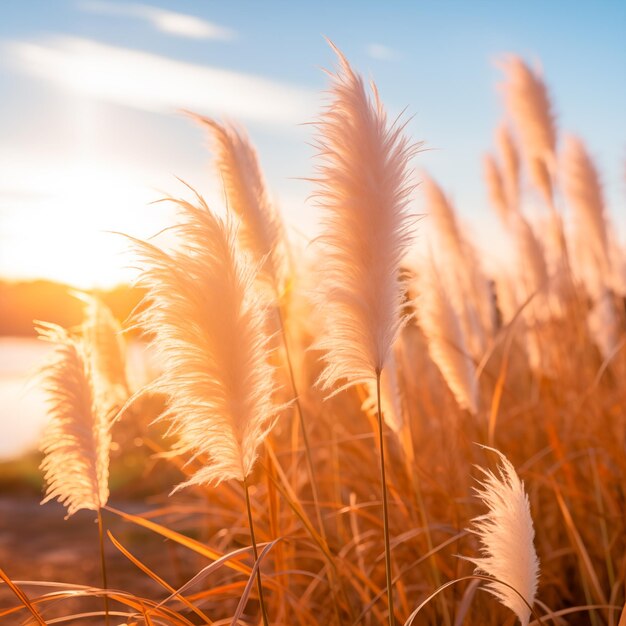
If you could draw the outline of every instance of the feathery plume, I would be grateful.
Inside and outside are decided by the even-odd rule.
[[[564,193],[573,211],[576,234],[577,250],[584,258],[586,269],[591,271],[596,275],[587,284],[593,298],[601,294],[604,284],[610,273],[610,264],[606,216],[602,191],[597,171],[582,141],[575,136],[567,136],[562,158]]]
[[[51,359],[41,370],[43,388],[46,393],[50,420],[45,429],[39,446],[44,455],[41,467],[47,486],[43,503],[56,498],[67,507],[68,517],[81,509],[98,510],[106,504],[109,495],[108,482],[109,455],[111,443],[110,426],[106,411],[97,403],[91,374],[90,357],[81,341],[70,337],[66,330],[58,326],[42,322],[35,325],[39,337],[54,344],[54,351]]]
[[[427,340],[428,350],[433,361],[439,369],[446,383],[452,392],[459,406],[476,415],[478,404],[478,391],[475,366],[468,353],[465,340],[458,317],[446,292],[432,259],[422,265],[421,270],[417,276],[417,287],[416,314],[418,323]]]
[[[181,221],[168,232],[175,234],[180,247],[167,252],[149,243],[133,240],[144,268],[137,283],[146,289],[146,308],[138,315],[138,324],[153,337],[152,343],[163,359],[163,372],[153,385],[169,397],[168,407],[159,419],[171,419],[170,432],[180,437],[175,447],[179,453],[191,453],[191,459],[207,454],[209,463],[176,489],[195,484],[217,484],[230,479],[244,480],[251,472],[261,444],[274,424],[281,408],[274,404],[274,369],[268,361],[267,313],[254,286],[255,268],[235,245],[236,233],[229,222],[224,222],[212,213],[200,195],[196,195],[198,206],[176,199]]]
[[[422,186],[427,214],[432,220],[438,241],[436,248],[438,261],[443,272],[442,278],[449,286],[447,291],[453,307],[458,314],[466,341],[471,353],[478,359],[482,358],[487,344],[487,337],[492,335],[495,327],[495,310],[491,290],[480,266],[475,248],[463,235],[459,226],[453,205],[436,181],[424,174]]]
[[[516,251],[516,267],[520,269],[520,283],[523,288],[523,301],[533,295],[533,302],[531,307],[527,308],[530,324],[539,319],[544,320],[549,317],[549,311],[545,302],[545,297],[548,281],[548,271],[543,249],[528,221],[521,214],[517,214],[512,227]]]
[[[403,286],[400,281],[400,262],[412,241],[413,221],[407,210],[411,190],[409,161],[416,149],[403,133],[405,127],[397,122],[389,125],[382,105],[374,89],[374,101],[368,96],[362,80],[352,69],[343,55],[335,48],[340,64],[338,72],[332,75],[332,101],[318,123],[319,172],[317,197],[323,211],[320,262],[319,306],[325,323],[323,335],[316,347],[324,352],[325,367],[318,381],[325,391],[338,391],[355,384],[371,382],[387,363],[394,342],[405,320],[402,311]]]
[[[502,173],[496,161],[490,154],[486,154],[483,159],[483,163],[484,175],[491,203],[503,225],[507,224],[509,219],[510,207],[504,185]]]
[[[605,289],[599,297],[595,301],[588,315],[588,325],[590,333],[595,343],[598,347],[603,358],[606,359],[610,357],[619,343],[621,329],[620,320],[615,306],[613,294],[609,289]]]
[[[422,182],[421,187],[428,216],[433,223],[440,243],[440,247],[449,251],[455,260],[463,258],[466,251],[466,242],[461,232],[452,204],[436,181],[426,174],[422,174]]]
[[[506,108],[517,130],[527,165],[534,185],[544,196],[548,205],[552,207],[552,185],[551,178],[554,174],[555,164],[555,155],[557,135],[549,97],[546,86],[540,76],[532,71],[518,56],[508,56],[500,64],[505,74],[505,81],[503,85]]]
[[[126,372],[126,348],[120,324],[111,311],[99,298],[82,292],[73,292],[75,296],[85,304],[84,319],[81,328],[81,333],[88,350],[91,361],[90,367],[95,394],[99,405],[111,415],[118,409],[122,407],[130,395]]]
[[[526,158],[538,157],[546,161],[550,165],[555,153],[556,145],[556,129],[547,88],[538,73],[533,72],[523,60],[516,56],[512,55],[502,60],[500,65],[505,74],[504,91],[506,105],[510,116],[518,131],[523,150]]]
[[[519,189],[520,167],[518,151],[508,126],[505,124],[501,124],[496,131],[496,142],[502,165],[502,174],[508,205],[511,211],[516,211],[519,204]]]
[[[223,181],[228,204],[239,218],[241,222],[238,232],[238,238],[243,248],[250,253],[254,261],[262,265],[261,277],[267,279],[278,294],[282,293],[288,276],[286,241],[281,216],[269,196],[256,152],[244,130],[231,123],[221,124],[212,119],[191,113],[193,118],[208,130],[212,138],[216,157],[216,164]]]
[[[486,588],[505,606],[513,611],[519,619],[522,626],[528,626],[530,615],[530,610],[527,605],[533,606],[538,586],[539,562],[534,546],[534,530],[528,498],[523,484],[512,465],[502,453],[492,448],[484,447],[498,454],[501,463],[498,475],[481,468],[485,478],[475,490],[478,496],[489,509],[486,514],[473,519],[473,525],[469,530],[477,536],[481,543],[481,558],[462,557],[476,565],[476,571],[494,578],[493,582],[487,583]],[[517,593],[502,583],[510,585]]]

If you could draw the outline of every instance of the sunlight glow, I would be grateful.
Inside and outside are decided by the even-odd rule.
[[[141,172],[123,171],[95,160],[90,162],[63,164],[57,167],[31,168],[28,181],[19,181],[20,172],[16,170],[13,184],[16,190],[29,189],[29,195],[21,200],[24,210],[20,210],[20,193],[14,193],[12,202],[5,197],[0,207],[4,214],[1,237],[0,274],[13,278],[29,278],[42,277],[69,283],[82,288],[109,287],[132,278],[132,271],[125,267],[131,259],[124,255],[129,243],[115,231],[140,236],[147,236],[159,228],[169,210],[163,205],[147,205],[158,197],[160,193],[141,183],[144,178]],[[4,211],[10,203],[13,211]]]

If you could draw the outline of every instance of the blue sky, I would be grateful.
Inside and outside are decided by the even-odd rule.
[[[333,66],[333,55],[322,36],[330,37],[363,75],[374,79],[392,115],[407,107],[411,135],[431,149],[418,155],[415,165],[432,173],[453,197],[463,219],[482,242],[496,236],[482,180],[481,156],[492,147],[493,130],[504,114],[496,85],[502,76],[493,61],[510,51],[542,66],[560,128],[582,136],[601,170],[609,210],[623,232],[626,225],[626,134],[626,2],[426,2],[163,2],[138,3],[88,0],[28,0],[0,5],[0,274],[21,277],[44,275],[90,286],[91,282],[106,284],[124,278],[123,242],[104,231],[117,230],[145,237],[163,226],[168,210],[147,204],[165,192],[179,193],[176,174],[198,188],[216,205],[221,201],[220,188],[210,170],[210,158],[202,132],[176,111],[182,107],[243,122],[257,145],[268,182],[293,232],[314,233],[317,209],[305,200],[312,187],[300,178],[312,175],[312,127],[300,124],[312,120],[320,109],[327,80],[320,68]]]

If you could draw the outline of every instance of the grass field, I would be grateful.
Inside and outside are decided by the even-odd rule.
[[[623,626],[626,591],[626,323],[626,254],[603,203],[601,178],[583,141],[558,129],[546,85],[538,73],[516,56],[502,61],[503,120],[495,129],[493,153],[485,157],[485,180],[511,259],[499,272],[485,272],[483,251],[468,237],[442,182],[415,173],[421,143],[407,136],[403,119],[388,120],[382,100],[338,52],[337,66],[329,73],[330,97],[314,128],[317,155],[311,186],[321,216],[322,234],[304,251],[291,243],[265,184],[255,151],[242,127],[195,116],[209,138],[229,209],[220,216],[182,183],[173,194],[179,220],[149,242],[129,239],[144,300],[128,320],[117,320],[100,300],[84,294],[84,323],[70,329],[39,322],[38,332],[55,347],[38,380],[48,399],[49,419],[39,455],[5,466],[3,485],[22,475],[23,493],[0,503],[2,526],[0,624],[227,624],[492,626],[518,623]],[[124,333],[142,332],[156,354],[147,385],[128,382]],[[41,462],[47,498],[62,501],[38,510],[36,467]],[[413,216],[411,201],[421,195],[428,215]]]

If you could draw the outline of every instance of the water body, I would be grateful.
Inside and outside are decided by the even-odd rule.
[[[32,338],[12,337],[0,337],[0,461],[16,457],[31,449],[36,448],[42,429],[47,421],[45,395],[38,386],[37,371],[50,355],[52,346],[46,342]],[[147,357],[144,344],[138,342],[131,345],[128,353],[131,384],[135,388],[151,376],[148,370],[153,370],[153,365]]]

